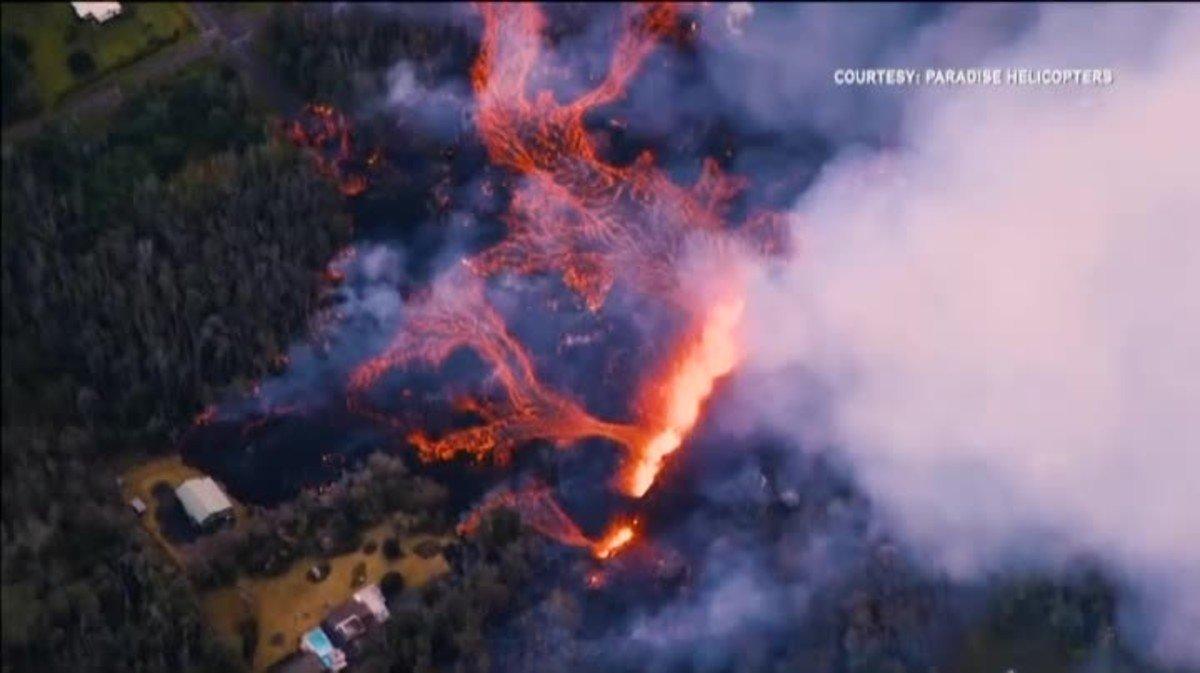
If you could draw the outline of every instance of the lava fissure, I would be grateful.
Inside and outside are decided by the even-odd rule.
[[[629,9],[605,80],[570,103],[559,104],[549,91],[528,94],[541,60],[544,17],[534,4],[481,4],[485,25],[481,49],[471,73],[477,105],[477,128],[492,162],[519,174],[506,218],[506,238],[437,279],[422,298],[410,303],[401,328],[384,352],[360,365],[349,377],[348,404],[352,410],[402,431],[424,461],[441,461],[463,456],[505,464],[518,447],[540,438],[565,447],[585,438],[604,437],[623,447],[626,461],[612,485],[626,495],[639,499],[649,491],[665,463],[695,427],[717,380],[731,372],[741,357],[737,334],[743,303],[731,247],[746,247],[744,234],[758,235],[779,223],[770,216],[757,216],[737,227],[728,227],[724,215],[747,182],[724,174],[714,160],[705,160],[700,178],[690,189],[674,184],[648,151],[628,166],[604,162],[584,125],[585,113],[620,97],[660,38],[678,29],[678,9],[668,4]],[[614,423],[593,417],[578,401],[541,383],[531,356],[486,299],[485,279],[503,273],[527,274],[554,273],[596,313],[618,280],[689,318],[667,357],[641,384],[632,423]],[[420,364],[436,367],[461,347],[474,351],[488,365],[502,396],[460,396],[455,406],[480,418],[479,424],[432,437],[373,406],[366,397],[387,372]],[[599,541],[586,537],[555,501],[548,487],[494,493],[463,522],[462,532],[473,530],[483,513],[498,506],[515,508],[531,527],[566,544],[590,549],[597,558],[609,558],[634,538],[636,523],[616,523]],[[703,296],[683,291],[679,263],[694,241],[714,260],[705,272],[724,280],[720,294]]]

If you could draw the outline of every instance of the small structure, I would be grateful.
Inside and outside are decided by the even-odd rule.
[[[362,637],[381,625],[391,617],[378,584],[371,584],[355,592],[352,599],[337,606],[330,611],[322,622],[321,627],[333,643],[352,660],[360,656],[363,644]]]
[[[233,520],[233,507],[231,502],[216,482],[210,476],[188,479],[176,489],[176,494],[188,515],[197,526],[208,529]]]
[[[390,618],[390,613],[387,607],[385,599],[378,584],[373,584],[365,587],[356,592],[353,597],[355,601],[366,607],[370,612],[375,622],[381,624]]]
[[[70,2],[71,5],[77,17],[83,20],[93,20],[99,23],[103,23],[121,14],[122,12],[122,6],[120,2]]]
[[[139,497],[135,497],[129,501],[129,505],[133,512],[138,516],[144,515],[147,510],[147,504]]]
[[[311,566],[307,573],[308,578],[311,582],[316,583],[323,581],[328,575],[331,569],[328,563],[319,563]]]

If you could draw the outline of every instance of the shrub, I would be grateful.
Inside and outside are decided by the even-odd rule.
[[[402,574],[398,572],[392,571],[385,574],[381,579],[379,584],[380,590],[387,601],[393,601],[400,596],[406,587],[406,583]]]
[[[68,55],[67,62],[68,66],[73,74],[77,78],[83,78],[88,76],[95,72],[96,66],[94,59],[87,51],[81,50],[75,50]]]
[[[382,552],[386,560],[393,561],[403,557],[404,553],[399,541],[396,537],[390,537],[384,540],[382,547]]]

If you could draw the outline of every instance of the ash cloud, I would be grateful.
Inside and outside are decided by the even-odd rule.
[[[1200,98],[1200,14],[1190,7],[1045,7],[1026,38],[981,63],[998,67],[1114,67],[1117,82],[1109,88],[969,88],[928,91],[907,101],[896,149],[883,153],[845,153],[827,167],[799,203],[801,254],[779,268],[763,269],[750,299],[749,361],[737,389],[754,397],[735,406],[756,412],[755,422],[791,433],[803,443],[830,441],[839,447],[874,507],[928,565],[964,580],[1017,569],[1059,572],[1081,557],[1098,559],[1125,588],[1121,631],[1165,664],[1200,666],[1200,511],[1195,504],[1200,471],[1200,261],[1200,174],[1186,148],[1196,146]],[[779,47],[776,60],[801,49]]]

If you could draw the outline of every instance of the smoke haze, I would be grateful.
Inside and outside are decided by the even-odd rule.
[[[1200,664],[1200,508],[1196,507],[1200,470],[1200,210],[1195,159],[1183,149],[1200,147],[1200,14],[1193,8],[1047,8],[1026,38],[987,62],[997,67],[1114,67],[1117,81],[1109,88],[974,88],[927,90],[907,103],[898,150],[884,154],[846,153],[828,165],[798,205],[800,254],[781,268],[763,269],[750,300],[749,361],[737,389],[753,392],[760,420],[810,443],[815,436],[834,442],[853,466],[859,485],[919,558],[959,579],[1012,569],[1054,570],[1079,557],[1098,559],[1127,589],[1123,629],[1165,663]],[[809,413],[815,387],[794,382],[817,380],[826,412]]]
[[[595,670],[675,670],[682,660],[697,670],[766,667],[741,658],[760,639],[795,646],[796,634],[837,647],[843,634],[825,618],[840,586],[917,586],[894,603],[917,605],[922,586],[908,559],[967,583],[1010,571],[1062,572],[1097,559],[1124,588],[1122,633],[1167,662],[1200,665],[1200,510],[1195,504],[1200,474],[1200,278],[1199,175],[1181,149],[1200,146],[1200,13],[1188,8],[962,6],[958,7],[731,4],[704,11],[693,73],[670,48],[656,50],[623,99],[597,112],[592,129],[625,151],[663,137],[662,162],[696,171],[713,118],[742,135],[729,156],[730,172],[748,177],[753,188],[781,181],[787,202],[820,171],[795,208],[797,256],[784,262],[751,263],[745,361],[713,400],[704,423],[677,458],[690,480],[681,489],[700,503],[656,533],[688,553],[694,575],[691,593],[656,610],[633,610],[603,638],[577,645]],[[596,384],[595,370],[630,379],[660,356],[664,317],[615,290],[601,314],[529,311],[563,289],[556,279],[502,276],[492,298],[513,332],[532,351],[552,389],[576,392],[597,416],[620,420],[627,397]],[[395,242],[357,244],[357,256],[345,262],[328,345],[296,344],[287,373],[262,384],[265,399],[341,402],[345,378],[358,362],[382,350],[410,310],[399,288],[421,282],[408,268],[419,261],[431,277],[458,265],[467,245],[452,239],[436,252]],[[833,86],[835,67],[1112,67],[1117,77],[1112,87],[884,89]],[[473,132],[475,104],[464,77],[437,80],[402,60],[389,73],[387,98],[377,103],[410,129],[442,140]],[[567,101],[607,69],[619,17],[608,7],[606,17],[556,35],[544,83]],[[459,189],[454,200],[463,227],[414,222],[416,231],[456,231],[495,216],[477,201],[486,175]],[[771,484],[752,447],[765,426],[771,446],[836,447],[838,453],[791,451]],[[696,257],[679,270],[689,291],[706,296],[725,278]],[[599,468],[575,475],[563,468],[561,493],[584,500]],[[894,533],[904,542],[904,560],[878,559]],[[606,343],[637,342],[647,343],[638,354],[610,353]],[[767,526],[762,512],[786,499],[797,501]]]

